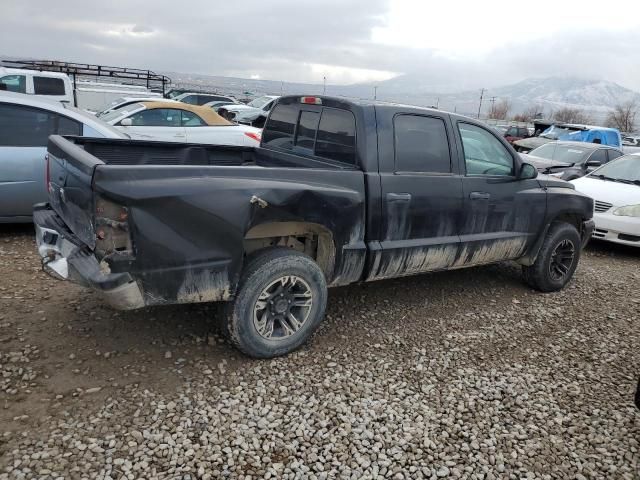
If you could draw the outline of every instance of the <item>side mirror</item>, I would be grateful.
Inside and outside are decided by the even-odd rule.
[[[534,179],[538,177],[538,172],[536,168],[532,165],[528,163],[522,163],[518,177],[519,180],[523,180]]]
[[[601,166],[602,164],[600,161],[596,160],[588,160],[585,164],[586,167],[589,168],[595,168]]]
[[[132,126],[132,122],[131,118],[126,118],[120,121],[120,125],[126,127]]]

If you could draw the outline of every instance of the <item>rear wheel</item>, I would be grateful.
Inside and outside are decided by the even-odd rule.
[[[555,223],[550,227],[534,264],[530,266],[523,267],[524,278],[532,288],[544,292],[550,292],[562,289],[571,279],[577,267],[581,252],[581,238],[575,226],[567,223]]]
[[[249,260],[244,270],[235,299],[232,303],[228,304],[225,319],[225,330],[232,344],[247,355],[258,358],[271,358],[291,352],[302,345],[316,329],[324,315],[327,298],[327,288],[323,272],[311,258],[299,252],[286,248],[275,248],[262,251]]]

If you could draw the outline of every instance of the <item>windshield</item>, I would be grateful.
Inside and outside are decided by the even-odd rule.
[[[100,124],[104,128],[115,134],[115,136],[120,136],[124,135],[128,137],[128,135],[115,128],[111,125],[106,123],[101,119],[98,119],[93,115],[77,108],[67,104],[63,104],[66,110],[72,111],[83,118],[87,120],[87,123],[90,127],[92,122],[96,122]]]
[[[588,148],[584,148],[579,146],[567,145],[562,145],[553,143],[549,143],[535,149],[530,152],[530,155],[546,159],[564,163],[577,164],[582,164],[593,150]]]
[[[121,117],[140,109],[144,107],[142,103],[133,103],[114,110],[101,116],[100,118],[102,121],[110,123],[115,120]]]
[[[261,109],[264,106],[270,101],[273,99],[271,97],[263,96],[265,97],[260,97],[255,99],[248,104],[248,106]]]
[[[634,155],[627,155],[612,161],[599,168],[589,175],[596,177],[603,176],[607,178],[618,180],[623,180],[631,182],[640,182],[640,156]]]
[[[553,125],[547,129],[539,136],[541,137],[556,140],[561,136],[572,132],[574,130],[571,130]]]

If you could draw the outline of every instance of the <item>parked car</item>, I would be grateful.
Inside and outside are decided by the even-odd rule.
[[[217,112],[220,107],[231,105],[235,105],[239,104],[238,102],[222,101],[215,100],[217,101],[212,101],[202,105],[213,109]]]
[[[622,141],[618,130],[609,128],[584,125],[568,124],[555,124],[550,126],[538,136],[531,137],[513,142],[514,147],[521,153],[527,153],[540,146],[553,141],[576,141],[588,143],[594,143],[612,146],[618,148],[622,148]]]
[[[226,107],[221,107],[233,115],[233,120],[239,123],[250,125],[261,118],[266,119],[275,102],[280,97],[276,96],[267,95],[255,99],[246,105],[238,104]]]
[[[226,302],[225,329],[233,345],[253,357],[272,357],[290,352],[307,340],[324,316],[328,287],[509,260],[520,262],[528,285],[545,292],[560,290],[570,280],[578,264],[582,247],[592,233],[593,199],[575,191],[571,183],[538,174],[534,167],[525,163],[498,133],[479,121],[438,110],[322,96],[290,96],[279,98],[267,121],[260,147],[248,148],[149,143],[137,141],[51,138],[49,146],[50,204],[36,207],[36,239],[46,270],[101,292],[114,307],[128,309],[160,304],[221,301]]]
[[[174,97],[170,97],[174,100],[189,104],[196,105],[203,105],[210,102],[215,101],[225,101],[233,103],[237,103],[233,97],[215,94],[192,92],[185,92]]]
[[[42,96],[54,101],[65,102],[75,106],[74,92],[73,86],[68,76],[63,73],[20,69],[0,67],[0,91],[6,91],[36,96]]]
[[[625,146],[640,146],[640,136],[623,136],[622,141],[622,145]]]
[[[202,143],[218,145],[258,146],[260,140],[261,130],[248,126],[235,124],[223,118],[210,108],[186,104],[179,102],[168,102],[163,100],[150,102],[138,102],[113,111],[100,117],[104,121],[129,134],[131,138],[189,143]]]
[[[169,99],[163,99],[159,94],[154,96],[140,97],[120,97],[111,102],[109,106],[100,112],[96,113],[96,117],[101,117],[111,112],[136,103],[148,101],[150,102],[154,101],[158,101],[178,103],[177,101]]]
[[[125,135],[87,113],[66,104],[40,97],[8,92],[0,92],[0,223],[30,222],[32,218],[33,205],[47,200],[47,190],[45,182],[45,160],[47,140],[50,134],[69,135],[79,135],[109,138],[127,138]]]
[[[572,181],[577,190],[593,198],[595,211],[594,215],[595,229],[592,237],[611,242],[640,247],[640,155],[625,155],[603,166],[586,176]]]
[[[528,128],[526,127],[511,126],[504,132],[504,136],[507,141],[512,144],[516,141],[521,140],[530,136]]]
[[[551,175],[566,180],[572,180],[583,176],[610,161],[623,155],[622,151],[616,148],[598,144],[579,142],[551,142],[534,149],[528,154],[521,154],[522,158],[536,167],[539,172]]]

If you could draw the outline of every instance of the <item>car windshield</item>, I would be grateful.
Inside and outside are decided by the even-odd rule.
[[[556,140],[561,136],[572,132],[574,130],[571,130],[553,125],[552,125],[543,132],[540,136],[541,137]]]
[[[267,104],[268,102],[272,100],[272,98],[264,96],[265,97],[260,97],[255,99],[248,104],[248,106],[256,108],[261,108]]]
[[[640,156],[636,155],[626,155],[610,162],[599,168],[590,174],[589,176],[640,184]]]
[[[143,104],[139,103],[133,103],[114,110],[101,116],[100,119],[105,122],[110,122],[135,111],[143,107]]]
[[[124,135],[128,137],[128,135],[122,132],[111,125],[104,122],[102,118],[98,119],[93,115],[75,107],[71,106],[67,104],[63,104],[65,109],[72,111],[83,118],[87,119],[87,123],[90,125],[92,122],[96,122],[100,123],[102,127],[108,130],[118,136]]]
[[[592,149],[571,145],[562,145],[554,143],[548,143],[537,148],[531,151],[530,155],[559,162],[573,164],[582,164],[593,150]]]

